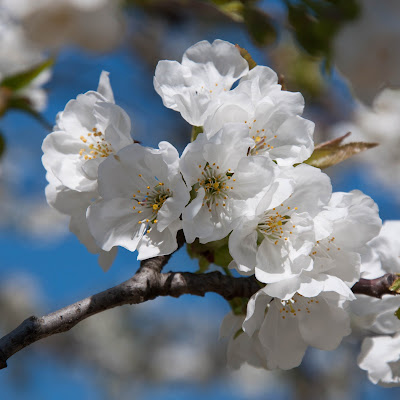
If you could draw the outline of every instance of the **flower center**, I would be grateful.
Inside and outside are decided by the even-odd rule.
[[[107,157],[114,153],[111,145],[106,141],[102,132],[97,130],[97,128],[93,128],[91,133],[90,131],[85,137],[84,135],[80,136],[81,141],[85,144],[85,147],[81,148],[79,154],[82,157],[86,160],[94,159],[98,157]]]
[[[227,200],[229,196],[229,192],[235,188],[229,185],[230,181],[234,182],[237,180],[232,177],[233,175],[230,169],[224,172],[219,171],[219,166],[214,163],[209,166],[208,162],[201,173],[202,179],[198,178],[198,186],[195,191],[198,191],[199,187],[203,187],[205,191],[204,201],[202,206],[207,206],[210,212],[212,211],[212,206],[218,207],[219,205],[226,206],[225,200]],[[199,169],[204,168],[200,164]]]
[[[255,147],[251,149],[249,155],[258,155],[259,153],[263,153],[270,150],[274,149],[274,146],[268,143],[277,138],[277,135],[271,135],[271,137],[267,138],[266,133],[264,128],[260,129],[256,129],[256,126],[252,126],[252,124],[256,124],[257,120],[255,118],[253,121],[249,121],[245,120],[244,123],[248,125],[250,133],[253,133],[252,138],[255,142]]]
[[[306,313],[310,314],[312,310],[320,301],[313,298],[307,298],[297,293],[290,299],[288,300],[280,300],[276,298],[274,300],[275,305],[278,307],[280,315],[282,319],[290,318],[290,317],[294,318],[301,313]]]
[[[134,202],[133,208],[134,212],[139,214],[143,214],[143,218],[137,222],[140,224],[144,223],[148,225],[147,233],[149,233],[153,225],[158,222],[157,218],[158,212],[161,208],[167,199],[173,195],[169,188],[165,188],[164,182],[159,182],[151,188],[146,182],[141,174],[137,175],[145,182],[146,186],[132,195],[132,198]]]
[[[293,211],[297,210],[297,207],[291,208],[292,207],[283,208],[283,204],[278,208],[274,208],[265,212],[263,218],[259,223],[257,227],[257,231],[261,236],[261,240],[265,238],[271,241],[276,245],[278,244],[280,240],[288,240],[287,234],[291,235],[293,232],[290,228],[296,228],[296,226],[290,224],[290,215]]]

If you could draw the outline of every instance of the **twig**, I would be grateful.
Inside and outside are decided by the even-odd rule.
[[[380,298],[385,294],[396,295],[397,293],[390,289],[393,284],[400,277],[396,274],[388,273],[381,277],[374,279],[369,280],[367,279],[360,279],[352,288],[353,293],[358,294],[362,294],[373,297]]]

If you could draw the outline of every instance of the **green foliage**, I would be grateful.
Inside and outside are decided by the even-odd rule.
[[[49,68],[54,64],[54,58],[49,58],[48,60],[36,65],[32,68],[23,72],[5,77],[0,83],[0,118],[9,110],[18,110],[29,114],[48,129],[51,130],[51,125],[35,110],[33,108],[29,98],[26,97],[19,91],[25,88],[45,70]]]
[[[191,258],[197,258],[199,263],[199,269],[196,273],[202,273],[206,272],[211,264],[219,266],[225,271],[225,273],[229,274],[229,270],[227,268],[232,259],[229,253],[228,244],[228,238],[225,238],[218,241],[212,242],[205,244],[201,244],[197,238],[193,243],[187,245],[187,249],[188,253]]]
[[[244,22],[243,14],[244,6],[242,2],[238,0],[211,0],[215,7],[223,13],[233,20],[237,22]]]
[[[191,138],[191,142],[193,142],[197,137],[200,133],[203,133],[203,127],[201,126],[194,126],[192,127]]]
[[[400,308],[398,308],[396,312],[394,314],[400,321]]]
[[[248,298],[235,297],[235,298],[229,301],[232,311],[235,315],[245,315],[247,311],[247,304],[249,300]]]
[[[24,97],[20,97],[16,95],[16,96],[10,98],[7,105],[7,110],[16,110],[24,112],[30,115],[46,128],[47,130],[52,131],[52,125],[48,123],[48,121],[39,113],[33,109],[29,99]]]
[[[28,70],[11,76],[6,77],[1,81],[0,86],[16,91],[24,88],[27,86],[38,76],[45,70],[51,67],[54,63],[54,59],[50,58]]]
[[[374,147],[378,145],[377,143],[354,142],[346,144],[341,143],[344,139],[350,135],[350,132],[345,135],[336,139],[323,143],[315,147],[314,151],[310,157],[305,163],[315,167],[323,169],[337,164],[358,153]]]
[[[389,290],[394,292],[398,294],[400,294],[400,277],[396,279],[390,287]],[[399,312],[399,311],[400,310],[396,311]]]
[[[345,23],[357,18],[359,14],[359,7],[356,0],[285,0],[288,10],[288,19],[297,40],[304,49],[311,55],[326,57],[329,62],[332,51],[332,42],[336,34]]]
[[[243,16],[244,22],[249,33],[256,45],[261,46],[265,46],[274,43],[277,37],[277,33],[272,19],[268,14],[261,10],[253,6],[253,4],[249,2],[244,3]]]

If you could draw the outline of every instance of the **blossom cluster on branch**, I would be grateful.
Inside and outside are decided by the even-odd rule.
[[[181,62],[160,60],[155,71],[154,86],[165,106],[178,112],[193,128],[192,140],[181,154],[169,142],[161,142],[157,149],[146,147],[132,140],[129,116],[115,103],[107,72],[102,73],[97,91],[90,91],[70,101],[58,115],[54,130],[43,142],[43,161],[49,183],[46,189],[48,204],[70,217],[70,229],[91,253],[99,253],[99,264],[106,270],[112,265],[118,246],[137,252],[139,260],[170,254],[178,248],[177,233],[182,228],[187,243],[199,242],[199,246],[226,239],[230,268],[245,276],[255,275],[260,287],[259,291],[226,316],[221,326],[221,335],[229,337],[228,362],[234,369],[245,362],[268,369],[289,369],[299,365],[308,346],[326,350],[334,350],[350,332],[351,303],[364,301],[353,294],[351,287],[363,277],[393,271],[389,263],[383,264],[384,257],[394,255],[394,249],[382,250],[380,236],[381,222],[376,204],[371,198],[356,190],[349,193],[333,192],[329,177],[319,169],[305,163],[314,152],[314,123],[302,117],[304,100],[301,94],[283,90],[274,71],[264,65],[251,68],[236,46],[221,40],[199,42],[186,51]],[[379,375],[381,370],[370,372],[374,365],[364,360],[374,356],[375,347],[367,343],[363,348],[360,366],[386,382],[399,382],[394,368],[390,378]],[[399,350],[381,362],[392,362],[400,357]],[[370,306],[360,305],[359,315]]]

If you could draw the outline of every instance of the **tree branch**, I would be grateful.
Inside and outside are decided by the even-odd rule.
[[[390,273],[388,273],[383,276],[378,278],[369,280],[367,279],[360,279],[352,288],[353,293],[358,294],[363,294],[369,296],[379,298],[383,298],[381,297],[386,294],[395,295],[399,294],[391,288],[394,282],[399,279],[399,275]]]
[[[114,287],[84,299],[40,318],[32,316],[23,321],[18,327],[0,340],[0,369],[7,367],[7,361],[12,355],[35,342],[42,339],[55,334],[68,331],[80,322],[93,315],[115,307],[127,304],[137,304],[163,296],[179,297],[184,294],[203,296],[209,292],[214,292],[229,300],[238,297],[249,298],[261,288],[254,276],[237,278],[224,275],[219,272],[214,272],[203,274],[197,274],[185,272],[177,272],[161,273],[162,269],[171,257],[171,255],[157,257],[143,261],[137,273],[130,279]],[[380,298],[384,294],[396,294],[388,289],[398,277],[396,274],[387,274],[381,278],[370,280],[362,279],[352,287],[353,293],[361,293]],[[178,248],[182,246],[184,242],[182,231],[178,235]]]

